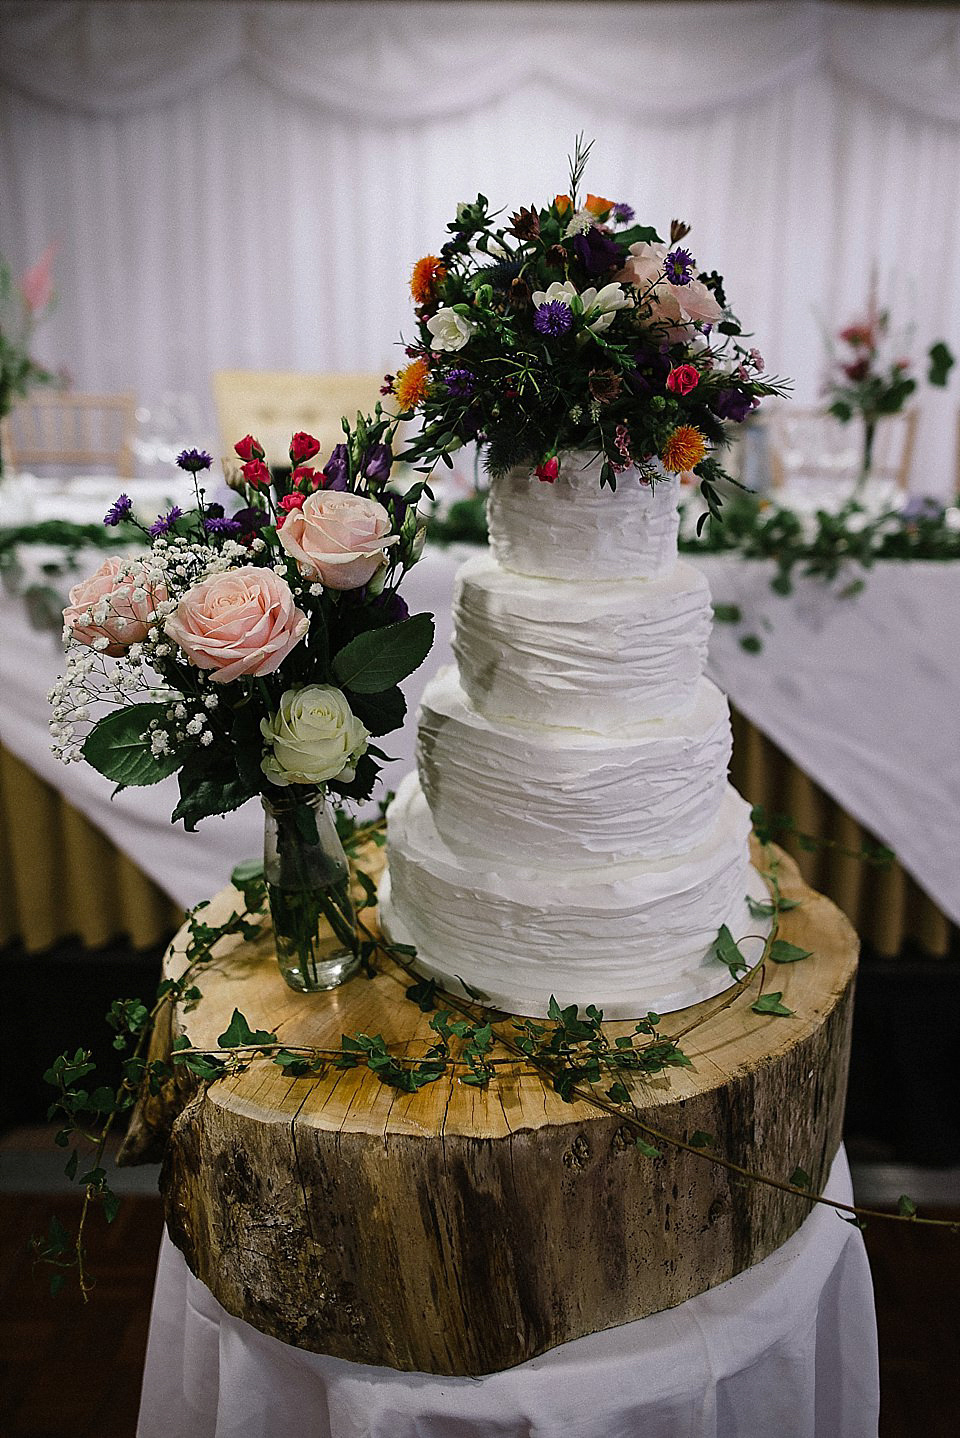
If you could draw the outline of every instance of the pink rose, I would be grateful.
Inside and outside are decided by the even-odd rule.
[[[109,642],[103,652],[113,657],[121,656],[131,644],[141,642],[147,637],[150,616],[167,597],[165,586],[147,581],[143,565],[114,556],[105,560],[93,575],[73,586],[69,592],[69,604],[63,612],[64,624],[75,641],[92,646],[97,639],[106,638]]]
[[[669,286],[677,299],[684,316],[688,321],[713,324],[723,319],[723,310],[714,295],[702,281],[694,278],[682,286]]]
[[[540,481],[544,482],[555,483],[559,469],[559,462],[557,456],[552,456],[535,468],[535,474]]]
[[[305,432],[298,432],[292,436],[289,451],[292,466],[299,465],[315,456],[320,451],[320,443],[312,436]]]
[[[390,534],[390,518],[384,507],[375,501],[350,492],[319,490],[308,496],[300,509],[290,512],[279,534],[280,544],[296,562],[305,577],[319,580],[330,589],[345,590],[359,588],[368,582],[383,561],[385,548],[398,542],[399,536]]]
[[[641,311],[644,303],[651,305],[651,321],[666,327],[666,335],[670,338],[682,337],[691,322],[714,323],[723,318],[723,311],[711,292],[702,281],[692,278],[684,285],[676,285],[667,281],[663,270],[668,248],[664,245],[639,242],[630,246],[629,257],[623,269],[613,277],[615,282],[632,284],[638,292]]]
[[[212,681],[224,684],[244,675],[259,676],[273,673],[308,630],[310,620],[296,606],[289,585],[270,569],[248,566],[212,575],[188,591],[165,623],[165,631],[184,651],[190,661],[200,668],[215,671]]]
[[[242,460],[247,461],[264,458],[264,451],[258,440],[249,434],[234,445],[235,452]]]
[[[666,390],[684,395],[689,393],[699,384],[699,374],[696,368],[689,364],[684,364],[671,369],[666,379]]]

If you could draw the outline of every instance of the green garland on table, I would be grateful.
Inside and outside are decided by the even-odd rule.
[[[58,547],[63,553],[40,564],[40,572],[50,581],[81,572],[80,556],[90,548],[114,550],[143,543],[142,536],[133,525],[124,523],[114,528],[105,528],[102,523],[80,523],[57,519],[0,528],[0,578],[9,590],[24,602],[29,620],[33,628],[58,634],[62,631],[65,597],[53,583],[24,582],[24,572],[17,552],[23,546]]]
[[[252,862],[238,867],[231,878],[243,902],[220,926],[205,922],[206,901],[189,912],[186,965],[179,978],[162,980],[151,1008],[137,1000],[115,1000],[107,1015],[115,1048],[125,1054],[119,1086],[95,1086],[96,1063],[89,1049],[61,1054],[43,1076],[57,1091],[47,1116],[63,1118],[55,1143],[72,1148],[64,1173],[83,1188],[83,1207],[73,1234],[54,1216],[45,1235],[31,1241],[36,1259],[51,1266],[50,1289],[56,1295],[73,1270],[85,1302],[94,1286],[87,1269],[86,1226],[97,1205],[108,1223],[115,1219],[121,1201],[109,1185],[103,1154],[116,1119],[132,1109],[139,1095],[157,1096],[184,1068],[207,1084],[243,1071],[253,1060],[269,1060],[294,1078],[365,1066],[385,1085],[410,1094],[450,1073],[466,1086],[487,1087],[501,1068],[538,1072],[566,1102],[584,1101],[623,1120],[643,1156],[660,1157],[663,1147],[692,1152],[738,1176],[831,1207],[861,1228],[869,1217],[960,1230],[957,1222],[918,1218],[915,1202],[903,1194],[896,1215],[844,1204],[813,1191],[810,1178],[799,1164],[786,1180],[750,1170],[717,1152],[715,1136],[699,1131],[681,1136],[653,1128],[640,1117],[627,1086],[631,1076],[660,1074],[692,1064],[680,1043],[694,1029],[755,990],[750,1010],[778,1019],[792,1017],[780,991],[766,990],[767,966],[806,961],[812,953],[779,938],[779,916],[799,903],[781,894],[778,859],[769,846],[769,834],[778,823],[756,810],[771,898],[765,902],[749,901],[752,916],[771,922],[760,961],[751,968],[731,932],[722,927],[715,943],[715,958],[729,968],[734,984],[708,1012],[673,1036],[661,1032],[659,1015],[651,1012],[611,1043],[603,1029],[603,1012],[593,1005],[564,1007],[551,998],[547,1021],[505,1016],[483,1005],[484,996],[461,981],[468,999],[438,993],[437,983],[416,971],[414,949],[390,943],[367,925],[361,914],[376,904],[376,885],[355,863],[362,848],[385,843],[384,819],[361,823],[338,814],[338,826],[363,894],[357,917],[362,958],[369,977],[375,973],[378,954],[400,968],[406,998],[431,1015],[430,1026],[437,1038],[419,1058],[393,1052],[381,1035],[342,1035],[339,1050],[284,1045],[273,1031],[255,1028],[237,1008],[215,1049],[195,1049],[184,1034],[174,1040],[169,1061],[147,1058],[151,1029],[169,1004],[183,1003],[188,1012],[203,998],[196,980],[226,937],[256,938],[266,920],[266,892],[261,868]],[[92,1147],[92,1157],[82,1164],[77,1139]],[[491,1054],[495,1042],[509,1052],[505,1058]]]

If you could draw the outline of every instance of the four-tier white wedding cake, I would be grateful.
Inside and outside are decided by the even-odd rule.
[[[669,1011],[709,997],[730,984],[730,972],[713,954],[714,939],[724,923],[736,937],[749,932],[748,893],[766,898],[763,883],[748,864],[749,807],[727,782],[731,737],[727,700],[703,674],[711,619],[710,593],[703,574],[677,557],[678,480],[641,483],[633,471],[620,475],[616,491],[599,488],[599,468],[587,455],[567,454],[554,485],[519,471],[492,482],[488,503],[490,550],[460,568],[454,602],[456,667],[445,667],[426,687],[419,716],[417,773],[406,777],[388,813],[388,874],[381,888],[381,921],[392,940],[416,945],[419,968],[460,993],[458,979],[507,1012],[544,1017],[552,994],[563,1004],[597,1004],[609,1018]]]

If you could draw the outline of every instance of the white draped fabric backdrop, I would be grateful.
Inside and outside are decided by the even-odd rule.
[[[916,358],[934,338],[960,341],[960,17],[956,9],[896,9],[823,4],[235,3],[52,3],[0,5],[0,250],[19,268],[56,240],[59,305],[36,339],[36,354],[88,390],[134,389],[147,407],[164,391],[191,392],[202,405],[202,434],[183,434],[183,443],[216,444],[209,376],[218,368],[366,371],[398,368],[396,336],[413,328],[407,283],[413,261],[441,244],[456,202],[483,191],[497,207],[539,202],[566,187],[566,157],[579,130],[596,141],[587,179],[590,190],[626,201],[663,232],[674,215],[693,223],[690,245],[703,267],[724,273],[729,294],[773,370],[794,377],[797,398],[815,401],[823,368],[823,334],[862,311],[872,265],[897,321],[913,327]],[[947,393],[925,390],[912,488],[944,495],[955,489],[957,383]]]

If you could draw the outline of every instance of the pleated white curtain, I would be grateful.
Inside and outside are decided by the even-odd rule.
[[[214,443],[209,374],[225,367],[360,370],[397,368],[396,336],[412,324],[406,283],[413,260],[439,246],[456,202],[482,190],[497,206],[536,202],[565,187],[567,155],[579,130],[596,139],[588,187],[633,204],[641,217],[664,228],[675,215],[693,222],[691,245],[701,264],[724,272],[729,293],[772,367],[794,377],[798,399],[815,400],[823,363],[822,331],[848,320],[863,306],[872,265],[897,319],[915,330],[915,354],[940,335],[960,347],[960,17],[955,10],[898,10],[804,4],[234,4],[0,4],[0,250],[20,266],[56,238],[59,308],[36,339],[39,358],[67,368],[82,388],[134,388],[148,407],[164,391],[192,392],[201,401],[205,432],[184,442]],[[912,487],[943,495],[955,488],[957,384],[946,395],[926,390]]]

